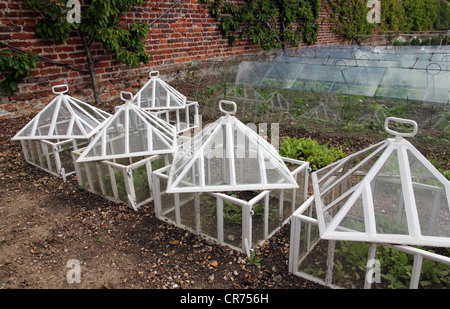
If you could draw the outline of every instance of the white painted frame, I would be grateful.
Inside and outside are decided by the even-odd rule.
[[[174,157],[174,164],[169,172],[168,191],[170,193],[213,192],[226,191],[265,190],[280,189],[292,189],[297,187],[296,183],[276,149],[263,138],[232,115],[236,112],[237,107],[235,102],[220,100],[218,109],[227,115],[220,118],[193,137],[192,142],[186,143],[176,150]],[[255,157],[259,158],[260,178],[260,182],[249,184],[238,184],[234,161],[236,159],[233,152],[234,144],[233,126],[245,133],[249,141],[256,148],[253,150]],[[205,160],[204,151],[214,140],[215,135],[223,129],[227,136],[226,143],[223,147],[223,157],[229,160],[229,170],[230,184],[207,185],[206,180],[209,176],[210,172],[208,168],[205,170]],[[277,171],[283,178],[284,182],[276,182],[268,183],[268,178],[264,166],[264,159],[268,159]],[[199,172],[199,184],[190,183],[188,186],[181,186],[183,183],[183,178],[196,164]],[[189,160],[176,167],[178,160],[185,160],[185,151],[194,153]],[[232,111],[227,110],[222,106],[227,103],[233,107]],[[224,161],[221,169],[225,169]]]
[[[249,256],[254,247],[258,246],[273,235],[285,224],[289,221],[289,217],[279,224],[278,228],[270,232],[268,226],[269,196],[273,190],[264,190],[259,193],[255,197],[248,201],[235,198],[224,193],[214,192],[191,192],[194,196],[196,223],[195,229],[182,224],[182,219],[180,215],[180,210],[184,203],[180,203],[180,193],[169,193],[160,186],[160,179],[169,180],[168,174],[170,169],[170,165],[153,172],[153,183],[152,181],[154,195],[155,215],[161,220],[165,221],[192,232],[216,243],[227,246],[244,253]],[[283,158],[284,162],[294,164],[297,166],[291,173],[294,178],[304,185],[301,187],[292,189],[292,196],[284,197],[285,190],[281,189],[279,198],[280,202],[278,211],[281,213],[286,202],[291,203],[291,213],[293,213],[302,202],[297,200],[297,190],[301,190],[301,199],[306,200],[308,188],[309,176],[309,163],[288,158]],[[224,200],[230,202],[242,208],[242,240],[240,248],[225,241],[224,236],[223,207]],[[217,238],[205,234],[200,231],[200,194],[208,195],[216,198],[217,214]],[[259,243],[252,247],[252,208],[261,201],[265,204],[264,229],[264,239]],[[174,198],[174,205],[172,205],[164,212],[162,211],[163,207],[161,197],[167,194],[171,194]],[[175,220],[170,219],[165,215],[171,212],[175,212]]]
[[[152,163],[157,160],[164,159],[164,165],[169,165],[171,158],[170,154],[148,156],[140,160],[133,162],[132,158],[121,158],[121,160],[130,160],[128,165],[121,164],[112,160],[103,160],[83,162],[77,160],[85,148],[72,151],[72,158],[75,166],[75,170],[79,186],[91,192],[99,195],[107,199],[117,203],[123,203],[136,211],[142,206],[154,200],[152,181],[152,172]],[[147,178],[147,183],[149,191],[149,195],[138,201],[137,198],[137,189],[133,180],[133,171],[145,165],[146,166]],[[123,174],[123,178],[125,183],[126,199],[121,199],[120,196],[115,175],[121,171]],[[112,190],[112,195],[107,192],[105,188],[105,184],[101,170],[102,166],[107,168],[109,173]],[[90,170],[89,165],[95,165],[94,173]],[[98,180],[98,185],[94,184]]]
[[[315,198],[312,196],[296,210],[291,217],[291,227],[290,240],[289,261],[288,268],[290,272],[299,277],[337,290],[343,288],[333,283],[334,252],[335,244],[340,240],[329,240],[327,255],[327,265],[325,279],[318,278],[301,270],[301,264],[307,257],[321,239],[321,236],[314,238],[310,233],[312,225],[318,227],[319,220],[312,216],[315,205]],[[419,287],[423,260],[427,259],[450,266],[450,257],[448,257],[406,245],[398,245],[384,244],[373,242],[370,247],[367,258],[368,261],[374,259],[377,246],[382,245],[409,254],[414,255],[414,262],[410,282],[409,289],[418,289]],[[364,289],[371,289],[374,283],[364,279]],[[300,249],[303,244],[300,243],[304,239],[307,251],[302,255],[300,255]],[[370,265],[366,268],[366,279],[371,273],[372,269]],[[305,226],[306,235],[301,235],[302,226]]]
[[[177,145],[177,134],[174,126],[159,118],[155,115],[140,108],[128,101],[117,109],[116,113],[106,121],[102,127],[92,139],[92,140],[78,159],[79,162],[83,162],[105,160],[112,160],[122,158],[145,156],[173,153],[176,151]],[[134,111],[141,121],[146,124],[147,131],[148,149],[144,151],[136,152],[129,151],[129,113],[130,109]],[[124,137],[125,139],[124,145],[125,150],[124,153],[106,155],[107,143],[107,138],[106,131],[109,126],[112,125],[120,113],[124,113],[124,121],[123,125],[124,129],[123,135],[118,136],[110,139],[111,140]],[[160,138],[162,142],[166,144],[168,148],[161,150],[155,150],[152,146],[151,134],[156,134]],[[99,144],[101,145],[101,154],[92,156],[88,156],[89,151]]]
[[[159,71],[151,71],[149,74],[150,79],[147,82],[136,94],[132,99],[131,102],[137,106],[145,110],[152,111],[171,109],[180,109],[185,108],[187,101],[186,97],[174,88],[159,78]],[[156,101],[155,103],[156,96],[155,92],[157,84],[165,90],[167,94],[167,100],[165,106],[156,106]],[[145,89],[152,84],[152,99],[145,104],[143,104],[141,96]],[[170,97],[174,98],[177,103],[177,106],[170,106]]]
[[[393,139],[389,139],[351,155],[323,169],[329,171],[318,179],[318,173],[323,174],[322,169],[311,174],[317,211],[318,225],[322,239],[375,242],[405,245],[417,245],[443,247],[450,247],[450,237],[422,236],[414,194],[414,187],[419,187],[438,192],[435,196],[441,197],[444,193],[447,197],[448,206],[450,212],[450,182],[409,142],[402,137],[413,137],[417,131],[417,125],[414,121],[389,117],[385,123],[386,130],[390,121],[415,124],[414,133],[399,133],[391,130],[387,131],[397,136]],[[377,233],[376,228],[371,182],[388,159],[393,151],[397,151],[400,171],[400,180],[402,184],[402,194],[405,206],[402,210],[406,213],[409,235]],[[324,214],[338,201],[336,200],[325,207],[321,198],[332,188],[334,183],[338,183],[349,175],[361,165],[381,151],[382,154],[365,176],[363,180],[338,198],[341,199],[351,194],[350,197],[328,224]],[[339,224],[360,196],[362,196],[366,231],[362,232],[339,229]],[[409,161],[407,153],[408,149],[442,185],[443,183],[444,189],[438,187],[412,182],[411,177]],[[328,180],[327,177],[352,158],[364,152],[376,148],[373,153],[338,179]],[[438,207],[440,201],[434,201],[433,207]],[[319,186],[323,181],[329,181],[326,186]]]
[[[85,140],[81,140],[69,139],[60,141],[58,140],[54,141],[44,140],[35,140],[31,139],[29,140],[21,140],[21,144],[25,159],[28,163],[62,179],[66,182],[67,177],[75,173],[75,167],[62,164],[61,155],[62,152],[67,152],[70,157],[70,152],[84,146],[89,141]],[[72,165],[72,161],[69,162]]]

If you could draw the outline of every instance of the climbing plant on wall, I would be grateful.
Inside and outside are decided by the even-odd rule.
[[[149,29],[148,23],[140,21],[129,25],[120,23],[120,17],[132,7],[142,5],[144,0],[93,0],[84,5],[79,5],[79,18],[78,22],[68,18],[74,8],[66,4],[70,1],[35,0],[25,0],[25,7],[30,10],[36,11],[42,16],[38,20],[35,27],[35,35],[43,40],[58,43],[64,42],[72,36],[80,37],[86,54],[87,64],[87,73],[90,73],[96,103],[100,104],[100,95],[98,90],[94,66],[108,55],[114,55],[117,61],[132,67],[139,67],[141,62],[148,63],[150,58],[146,51],[144,42]],[[92,47],[95,42],[101,43],[105,53],[95,58]],[[71,1],[72,4],[79,1]]]
[[[446,30],[450,25],[450,21],[448,17],[450,13],[450,4],[445,0],[380,0],[381,6],[381,16],[380,24],[376,25],[367,21],[367,13],[371,10],[367,6],[368,0],[327,0],[327,9],[333,22],[331,29],[335,33],[343,35],[346,39],[351,39],[358,35],[365,35],[372,34],[376,28],[381,32],[392,31],[425,31],[437,29],[442,29]]]
[[[371,34],[375,26],[367,21],[367,14],[369,9],[367,7],[367,0],[327,0],[327,10],[330,15],[330,18],[332,22],[331,29],[334,33],[342,35],[347,39],[353,39],[357,34],[362,35]]]
[[[301,42],[311,44],[317,42],[317,35],[319,28],[317,21],[319,17],[320,5],[320,0],[246,0],[242,6],[238,6],[232,3],[221,0],[199,0],[199,3],[208,5],[209,14],[218,21],[220,30],[223,37],[227,38],[230,44],[234,45],[237,39],[249,39],[252,43],[257,44],[264,50],[279,48],[285,49],[291,46],[297,46]]]
[[[18,86],[23,80],[29,76],[31,69],[36,67],[38,59],[37,54],[32,52],[14,52],[10,49],[6,48],[0,51],[0,70],[5,77],[0,81],[0,92],[5,93],[11,96],[17,90]]]

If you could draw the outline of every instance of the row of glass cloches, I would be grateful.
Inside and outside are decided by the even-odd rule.
[[[83,162],[165,154],[173,154],[166,193],[189,193],[284,189],[291,189],[299,187],[278,152],[270,143],[234,116],[237,106],[233,101],[219,101],[219,108],[224,115],[198,131],[193,137],[182,143],[178,142],[177,117],[174,124],[167,121],[158,112],[182,110],[188,105],[187,98],[161,79],[158,72],[151,72],[149,81],[134,96],[123,91],[120,96],[125,102],[111,115],[66,94],[69,88],[65,85],[53,87],[53,92],[58,95],[20,131],[14,136],[12,140],[36,140],[87,139],[89,143],[77,161]],[[417,132],[417,125],[414,121],[388,117],[385,126],[387,131],[395,136],[351,155],[311,174],[318,221],[321,237],[328,239],[450,247],[450,182],[404,137],[413,137]],[[396,122],[413,125],[414,131],[410,133],[400,133],[388,127]]]

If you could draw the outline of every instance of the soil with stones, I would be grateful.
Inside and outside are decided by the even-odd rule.
[[[245,255],[229,248],[210,243],[191,233],[158,220],[155,216],[152,202],[136,211],[88,192],[78,186],[75,176],[70,176],[66,182],[25,162],[20,144],[10,139],[31,119],[31,115],[17,118],[0,120],[0,289],[12,288],[21,289],[78,289],[82,288],[167,289],[323,289],[319,285],[295,276],[288,271],[290,228],[288,224],[256,250],[256,257],[260,259],[260,265],[248,263]],[[80,262],[81,282],[70,283],[67,276],[73,268],[72,259]],[[350,152],[367,147],[371,142],[353,137],[350,146],[343,150]],[[321,143],[332,141],[332,145],[343,145],[344,137],[311,135]],[[300,132],[283,132],[292,136]]]
[[[297,288],[323,288],[318,285],[299,278],[288,272],[289,239],[290,228],[286,226],[256,251],[257,257],[261,259],[260,265],[248,264],[246,255],[226,247],[216,245],[186,231],[160,221],[155,217],[152,202],[136,211],[93,194],[79,187],[75,176],[70,176],[66,182],[28,163],[24,159],[20,143],[10,139],[31,119],[31,115],[17,118],[0,120],[0,288],[33,289],[111,288],[134,289],[140,288],[157,289],[190,289]],[[74,266],[70,260],[80,261],[81,282],[68,283],[76,277],[69,277]]]

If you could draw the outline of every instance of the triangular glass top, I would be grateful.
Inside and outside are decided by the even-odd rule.
[[[218,119],[181,146],[174,155],[173,163],[170,170],[167,189],[167,193],[186,192],[208,192],[283,189],[299,188],[297,184],[275,148],[262,137],[255,133],[252,129],[241,122],[235,117],[229,114]]]
[[[99,128],[111,115],[80,100],[64,94],[69,88],[65,85],[53,86],[53,92],[58,95],[24,127],[11,139],[15,140],[38,139],[87,139],[93,136]],[[58,87],[66,87],[66,90],[60,92],[54,91]]]
[[[178,109],[186,107],[186,97],[179,92],[161,79],[159,77],[159,72],[150,72],[150,79],[139,91],[133,98],[131,102],[136,105],[145,110]]]
[[[83,151],[77,162],[81,162],[99,160],[104,160],[161,154],[171,153],[175,151],[176,147],[176,138],[175,127],[134,105],[128,102],[119,107],[114,114],[105,124],[102,128]]]
[[[450,246],[450,182],[409,142],[397,134],[396,139],[389,139],[349,156],[312,174],[312,178],[320,233],[323,239],[359,241],[444,247]],[[386,122],[393,121],[409,122],[409,120],[388,118]]]

